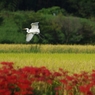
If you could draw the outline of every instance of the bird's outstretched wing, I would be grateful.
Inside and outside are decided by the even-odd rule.
[[[34,34],[30,33],[27,33],[26,38],[26,42],[28,42],[33,38]]]
[[[38,29],[38,23],[40,22],[34,22],[36,23],[31,23],[31,28],[34,29]]]

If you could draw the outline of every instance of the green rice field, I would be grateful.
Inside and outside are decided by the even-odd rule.
[[[76,54],[74,53],[70,54],[68,53],[64,54],[60,53],[62,54],[56,53],[52,54],[51,52],[51,54],[45,53],[0,53],[0,62],[5,61],[11,62],[10,61],[15,63],[15,67],[19,67],[18,66],[20,67],[29,66],[33,65],[32,66],[40,67],[38,66],[45,66],[50,69],[53,70],[58,70],[58,68],[62,68],[71,72],[71,73],[75,73],[83,71],[89,71],[89,72],[93,70],[94,68],[95,70],[95,54],[85,54],[87,53],[81,54]]]
[[[95,46],[93,45],[49,45],[51,44],[46,45],[36,44],[0,44],[0,53],[89,53],[87,54],[91,53],[89,54],[94,53],[95,53]]]
[[[83,71],[89,71],[89,72],[95,69],[95,46],[93,45],[39,45],[23,44],[0,44],[0,62],[4,61],[13,62],[14,62],[15,66],[16,67],[33,66],[39,67],[41,66],[45,66],[49,69],[54,70],[58,70],[60,68],[64,68],[62,69],[67,70],[71,72],[71,73],[75,73]]]

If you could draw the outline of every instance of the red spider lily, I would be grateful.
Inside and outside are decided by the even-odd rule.
[[[63,88],[60,86],[56,87],[55,86],[55,90],[59,91],[60,90]]]
[[[95,73],[92,73],[91,75],[94,79],[95,77]]]
[[[7,89],[0,89],[0,95],[11,95],[11,91],[10,91]]]
[[[62,76],[62,74],[58,72],[54,72],[53,76],[56,77]]]
[[[15,69],[13,66],[13,62],[1,62],[0,73],[0,95],[31,95],[31,94],[33,95],[33,91],[37,90],[38,92],[38,89],[40,93],[40,89],[42,91],[46,94],[44,95],[47,95],[47,93],[45,93],[45,91],[49,93],[49,92],[54,93],[56,94],[54,95],[61,95],[65,94],[65,90],[67,94],[65,95],[74,95],[78,93],[78,95],[80,95],[82,93],[84,95],[94,95],[95,93],[94,88],[95,90],[95,70],[92,71],[92,73],[82,72],[79,74],[69,74],[69,72],[67,71],[65,71],[61,68],[60,67],[58,72],[54,71],[53,72],[49,70],[45,67],[34,67],[30,66],[30,67],[27,66],[23,68],[19,68]],[[42,93],[41,91],[41,95],[42,95]]]
[[[53,81],[49,79],[48,81],[47,79],[47,82],[48,84],[52,84],[53,82]]]
[[[69,82],[65,79],[63,79],[59,81],[65,85],[69,84],[67,83]]]
[[[80,93],[81,92],[85,94],[90,93],[88,92],[92,92],[90,90],[92,86],[92,84],[89,84],[85,85],[79,86]]]
[[[24,73],[19,71],[20,70],[15,70],[12,65],[14,64],[10,62],[1,62],[2,65],[5,65],[1,67],[0,72],[0,95],[4,95],[2,94],[7,95],[11,95],[13,93],[15,95],[15,92],[24,93],[20,95],[24,95],[28,94],[28,92],[29,92],[33,93],[32,92],[31,82],[29,81],[27,75],[26,77]],[[18,91],[15,90],[19,89],[18,90]],[[25,92],[26,94],[24,94]],[[21,94],[17,94],[19,95]]]
[[[0,64],[4,65],[3,66],[2,68],[6,68],[4,67],[12,69],[13,67],[13,62],[1,62]]]
[[[67,76],[68,75],[68,71],[65,71],[61,68],[59,68],[59,72],[60,70],[63,76]]]
[[[1,62],[0,64],[5,65],[11,66],[15,63],[11,62]]]
[[[95,84],[95,73],[94,71],[91,75],[91,82],[92,80]]]
[[[74,80],[74,77],[72,76],[66,76],[66,78],[69,82],[70,81]]]
[[[86,95],[95,95],[90,91],[88,92],[87,93]]]
[[[73,86],[68,85],[67,84],[65,88],[67,91],[72,90]]]

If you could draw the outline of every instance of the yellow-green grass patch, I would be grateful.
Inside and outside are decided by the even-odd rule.
[[[0,62],[5,61],[11,62],[10,61],[15,63],[14,65],[15,67],[20,66],[18,67],[31,66],[35,66],[37,67],[42,66],[46,66],[48,69],[53,70],[58,70],[58,68],[62,68],[71,72],[72,73],[83,71],[89,71],[89,72],[93,70],[94,68],[95,70],[95,54],[85,54],[87,53],[80,54],[70,53],[72,54],[66,53],[67,54],[61,53],[62,54],[56,53],[53,54],[49,53],[0,53]]]
[[[34,53],[32,52],[39,53],[95,53],[95,46],[93,45],[48,45],[34,44],[0,44],[0,53],[23,53],[21,52],[25,53],[29,53],[31,52]]]

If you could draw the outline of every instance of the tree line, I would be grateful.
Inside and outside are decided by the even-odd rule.
[[[63,9],[69,14],[75,16],[87,18],[94,17],[95,15],[95,0],[51,0],[53,1],[49,0],[0,0],[0,10],[8,10],[12,11],[23,10],[25,11],[26,10],[30,11],[29,10],[37,11],[42,9],[43,8],[47,8],[55,6],[58,6]]]
[[[40,37],[37,35],[35,35],[31,41],[28,43],[33,43],[50,44],[95,44],[95,24],[94,20],[83,18],[72,16],[68,15],[66,11],[65,10],[60,8],[61,7],[52,7],[50,8],[44,8],[40,10],[36,11],[38,12],[32,11],[18,11],[14,12],[8,11],[2,11],[0,14],[0,43],[27,43],[25,42],[26,36],[26,31],[23,30],[23,28],[31,28],[30,24],[32,23],[30,22],[38,22],[39,20],[39,27],[41,32]]]
[[[39,37],[36,35],[30,42],[30,43],[34,43],[53,44],[95,44],[95,0],[52,0],[52,2],[49,0],[0,0],[0,35],[0,43],[25,43],[25,38],[26,32],[22,30],[25,27],[31,28],[30,27],[31,22],[38,22],[39,20],[39,26],[41,31],[40,40]]]

